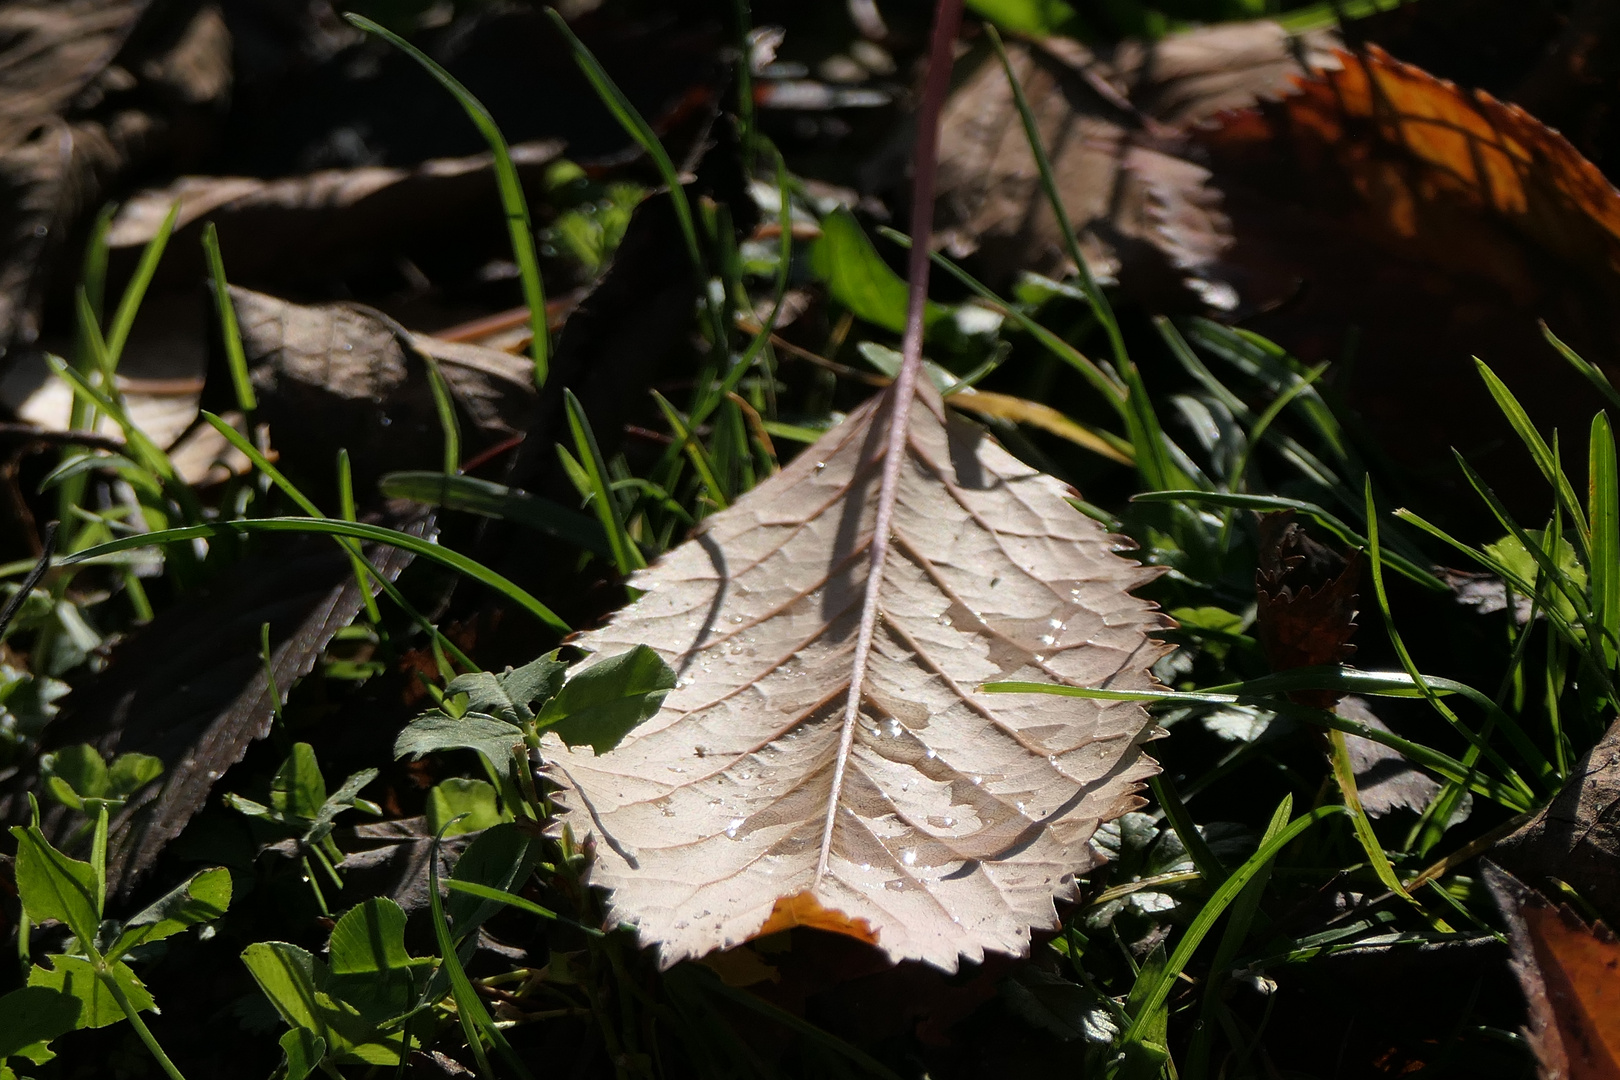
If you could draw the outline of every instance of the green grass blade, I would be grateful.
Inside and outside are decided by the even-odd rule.
[[[549,339],[544,288],[538,262],[532,222],[522,184],[505,139],[487,108],[458,81],[432,59],[398,35],[364,16],[349,12],[343,16],[362,31],[381,37],[413,59],[454,96],[492,150],[496,178],[524,298],[529,310],[529,322],[532,335],[530,350],[536,386],[543,387],[549,373]]]
[[[1133,1022],[1120,1037],[1116,1045],[1128,1045],[1140,1037],[1143,1028],[1153,1013],[1163,1005],[1181,972],[1216,921],[1250,881],[1264,869],[1288,843],[1316,823],[1344,810],[1341,806],[1327,805],[1313,809],[1295,820],[1265,843],[1217,888],[1184,933],[1152,988],[1145,996]]]
[[[353,487],[352,471],[349,453],[346,448],[340,448],[337,455],[337,474],[340,505],[339,512],[341,519],[352,522],[357,521],[357,511]],[[355,570],[355,575],[368,620],[375,626],[381,625],[381,614],[372,592],[367,583],[367,569],[369,564],[358,550],[350,550],[350,557]],[[374,574],[380,580],[382,575]]]
[[[564,390],[568,423],[578,452],[577,464],[582,471],[599,520],[613,551],[614,562],[620,573],[626,575],[647,565],[638,546],[627,532],[618,501],[609,484],[607,467],[583,409],[571,390]]]
[[[554,921],[575,928],[591,937],[604,937],[603,931],[589,927],[555,913],[519,895],[487,885],[451,878],[444,883],[450,891],[461,892],[484,899],[498,902],[549,921]]]
[[[1317,504],[1287,497],[1194,490],[1148,491],[1132,496],[1132,502],[1199,502],[1217,506],[1241,508],[1259,511],[1291,510],[1308,517],[1348,545],[1362,547],[1366,545],[1367,539],[1336,516]],[[1448,592],[1449,588],[1444,581],[1408,560],[1387,552],[1384,557],[1389,566],[1415,582],[1435,592]]]
[[[613,552],[598,522],[551,500],[500,484],[468,476],[447,476],[441,473],[407,471],[388,474],[379,481],[379,491],[388,498],[401,498],[493,518],[513,521],[606,558],[613,558]]]
[[[1127,415],[1125,388],[1112,369],[1105,369],[1038,322],[1017,306],[1003,299],[941,253],[931,253],[931,261],[966,287],[998,313],[1011,320],[1022,330],[1028,333],[1060,360],[1074,368],[1124,420]],[[879,234],[909,251],[911,242],[909,237],[889,227],[879,227]]]
[[[215,224],[211,221],[206,225],[202,238],[202,242],[210,269],[216,308],[222,329],[223,341],[238,406],[249,418],[257,406],[256,395],[252,385],[237,318],[230,295]]]
[[[1108,336],[1115,360],[1123,373],[1131,366],[1116,317],[1106,296],[1098,285],[1079,247],[1077,236],[1057,188],[1055,174],[1040,134],[1037,122],[998,33],[993,25],[986,24],[985,28],[1004,71],[1050,208],[1054,214],[1069,257],[1075,263],[1082,287],[1099,322]]]
[[[429,897],[430,915],[441,957],[444,972],[449,980],[458,1018],[482,1076],[490,1079],[494,1075],[482,1045],[482,1038],[487,1037],[514,1071],[525,1080],[534,1079],[493,1021],[462,966],[443,910],[438,869],[440,837],[435,836],[429,861]]]
[[[1270,877],[1272,862],[1268,860],[1256,873],[1232,905],[1232,912],[1217,948],[1201,1001],[1199,1023],[1195,1028],[1183,1070],[1188,1080],[1205,1080],[1217,1013],[1225,1007],[1219,995],[1231,967],[1247,937]],[[1293,797],[1290,793],[1278,806],[1261,838],[1262,846],[1274,839],[1287,825],[1292,815]]]
[[[1601,632],[1605,665],[1612,670],[1617,661],[1617,648],[1620,644],[1620,473],[1617,469],[1615,440],[1607,413],[1599,412],[1594,417],[1590,431],[1588,508],[1592,558],[1589,583],[1595,625]]]
[[[443,470],[446,475],[455,475],[460,471],[461,453],[461,436],[453,398],[448,384],[437,360],[424,350],[418,350],[428,372],[430,386],[443,438]]]
[[[115,370],[136,316],[175,225],[180,207],[178,200],[171,207],[159,229],[144,249],[133,276],[125,290],[106,336],[106,367]]]
[[[1589,560],[1589,530],[1572,485],[1558,463],[1556,456],[1539,433],[1514,395],[1486,364],[1475,358],[1476,367],[1489,392],[1508,421],[1530,452],[1533,460],[1549,484],[1554,488],[1564,512],[1576,522],[1577,532],[1575,546],[1583,561]]]
[[[545,605],[510,580],[466,556],[416,536],[375,525],[316,517],[279,517],[216,522],[124,537],[76,553],[62,561],[64,565],[83,561],[101,555],[143,547],[240,533],[248,534],[289,532],[334,535],[395,546],[456,571],[493,589],[527,611],[556,632],[566,634],[571,629]]]
[[[695,438],[686,421],[682,419],[678,411],[663,395],[653,390],[652,395],[671,428],[677,446],[685,450],[716,509],[724,509],[730,504],[724,490],[715,476],[713,465],[702,445]]]
[[[1594,386],[1610,405],[1620,411],[1620,394],[1601,369],[1578,355],[1565,343],[1553,334],[1544,321],[1541,327],[1545,339],[1584,377]]]
[[[553,8],[547,7],[546,12],[571,49],[575,62],[592,86],[605,106],[625,131],[652,160],[669,191],[680,228],[695,270],[700,280],[708,276],[699,243],[691,207],[675,166],[656,135],[627,98],[613,82],[590,51],[573,32],[561,15]]]

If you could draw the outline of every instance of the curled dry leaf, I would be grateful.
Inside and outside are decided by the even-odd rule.
[[[1542,1080],[1620,1080],[1620,940],[1600,921],[1589,927],[1567,907],[1554,905],[1510,875],[1486,861],[1483,875],[1508,921],[1513,953],[1512,965],[1527,998],[1529,1017],[1526,1032]]]
[[[1089,841],[1098,824],[1141,804],[1134,792],[1157,768],[1140,746],[1157,731],[1138,703],[981,692],[981,683],[1006,679],[1139,690],[1154,685],[1148,669],[1168,649],[1148,636],[1166,621],[1128,591],[1156,574],[1114,554],[1124,543],[1069,506],[1064,485],[1021,464],[924,388],[912,402],[871,649],[857,686],[858,711],[846,726],[894,390],[869,402],[778,474],[632,581],[646,595],[579,644],[604,657],[645,642],[677,670],[680,680],[659,713],[602,757],[549,740],[546,752],[574,833],[595,838],[591,883],[611,889],[611,919],[634,925],[665,966],[790,925],[815,925],[871,940],[893,960],[919,959],[949,970],[988,951],[1022,952],[1033,928],[1055,925],[1054,900],[1072,892],[1072,876],[1099,860]]]

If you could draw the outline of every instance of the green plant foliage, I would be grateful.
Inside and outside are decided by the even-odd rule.
[[[119,957],[138,947],[168,938],[188,928],[212,921],[226,914],[232,895],[232,884],[229,871],[221,867],[199,872],[166,895],[124,923],[122,931],[108,955]]]
[[[810,248],[809,263],[812,272],[825,283],[832,298],[865,321],[897,334],[904,330],[908,290],[904,282],[878,253],[852,214],[840,208],[827,215],[821,223],[821,235]],[[930,301],[924,321],[930,328],[950,313],[941,305]]]
[[[402,1052],[404,1033],[389,1035],[378,1030],[355,1006],[328,993],[330,973],[326,964],[307,951],[285,942],[271,941],[251,944],[242,952],[242,960],[261,989],[287,1024],[308,1032],[313,1038],[302,1044],[311,1049],[316,1038],[324,1044],[326,1056],[333,1062],[397,1066]]]
[[[0,1070],[4,1070],[6,1058],[22,1057],[37,1065],[42,1064],[55,1056],[48,1044],[54,1039],[79,1027],[79,1017],[84,1005],[77,997],[46,986],[28,986],[11,992],[0,998]]]
[[[100,976],[93,961],[83,957],[68,955],[55,955],[48,958],[49,967],[34,966],[29,975],[29,985],[48,989],[77,998],[82,1005],[75,1025],[80,1029],[105,1027],[126,1019],[128,1014],[104,976]],[[120,961],[108,965],[108,973],[134,1011],[155,1011],[155,1003],[144,985],[128,966]]]
[[[654,715],[676,682],[675,674],[657,653],[643,645],[575,672],[538,714],[538,727],[552,731],[570,746],[589,745],[599,754],[607,752],[637,725]]]
[[[426,809],[428,829],[436,835],[452,836],[481,831],[501,822],[503,818],[496,788],[484,780],[452,778],[441,782],[429,791]]]
[[[101,919],[101,902],[97,871],[91,864],[70,858],[55,849],[44,837],[37,825],[10,829],[18,844],[15,866],[16,884],[24,913],[35,923],[54,920],[65,924],[81,942],[94,941]]]

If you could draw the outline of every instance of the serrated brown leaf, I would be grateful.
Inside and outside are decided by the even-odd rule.
[[[1542,1080],[1620,1080],[1620,942],[1600,920],[1589,927],[1567,906],[1558,906],[1487,861],[1483,876],[1507,919],[1513,953],[1512,966],[1526,995],[1529,1013],[1526,1034]]]
[[[1260,521],[1259,564],[1256,575],[1257,635],[1273,671],[1343,662],[1353,655],[1356,647],[1348,642],[1356,628],[1356,602],[1360,577],[1359,552],[1352,551],[1348,558],[1309,537],[1291,510],[1262,515]],[[1295,691],[1289,696],[1300,703],[1330,709],[1341,695],[1327,691]]]
[[[859,708],[841,754],[894,390],[869,401],[790,465],[631,582],[646,595],[578,644],[602,657],[647,643],[678,671],[680,681],[658,714],[601,757],[548,740],[545,753],[574,833],[595,838],[590,882],[609,889],[612,921],[633,925],[665,966],[749,939],[768,926],[815,925],[871,940],[893,960],[919,959],[949,970],[988,951],[1023,952],[1034,928],[1056,925],[1054,900],[1072,893],[1074,876],[1099,860],[1089,841],[1098,824],[1141,804],[1134,792],[1157,767],[1140,747],[1156,730],[1139,703],[983,693],[981,684],[1004,679],[1139,690],[1154,685],[1148,669],[1167,649],[1148,635],[1166,621],[1128,591],[1156,574],[1114,554],[1124,543],[1069,506],[1064,485],[1018,462],[924,388],[912,402],[871,649],[859,687]]]

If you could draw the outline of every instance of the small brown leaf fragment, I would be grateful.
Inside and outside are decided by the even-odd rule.
[[[1352,551],[1347,558],[1308,536],[1290,510],[1264,514],[1260,520],[1259,567],[1256,574],[1257,610],[1257,636],[1273,671],[1344,662],[1356,651],[1349,639],[1354,634],[1359,573],[1359,552]],[[1289,696],[1298,703],[1331,709],[1341,695],[1330,691],[1295,691]]]
[[[1513,951],[1512,965],[1528,1000],[1529,1018],[1526,1034],[1543,1080],[1620,1080],[1620,940],[1600,921],[1589,927],[1566,906],[1556,906],[1488,861],[1483,866],[1486,881],[1508,921]]]
[[[892,392],[883,393],[633,581],[646,595],[577,643],[603,657],[640,643],[654,647],[680,676],[661,711],[601,757],[548,739],[545,750],[575,834],[596,839],[590,883],[610,889],[610,919],[634,926],[664,966],[753,938],[779,918],[846,932],[863,925],[891,960],[920,959],[949,971],[990,951],[1023,953],[1032,929],[1056,925],[1054,898],[1072,895],[1074,877],[1097,859],[1088,841],[1099,824],[1141,804],[1136,789],[1157,768],[1140,748],[1157,730],[1138,703],[982,692],[981,684],[1002,679],[1141,690],[1155,685],[1148,669],[1167,649],[1149,637],[1165,620],[1129,591],[1157,574],[1113,554],[1124,543],[1069,506],[1064,485],[1018,462],[924,387],[912,403],[873,640],[837,806],[830,805],[867,575]],[[825,874],[816,873],[829,820],[832,842]]]
[[[1576,763],[1563,789],[1524,826],[1501,841],[1491,850],[1492,859],[1525,881],[1538,886],[1544,878],[1555,877],[1571,886],[1611,923],[1620,923],[1620,811],[1620,722],[1614,723],[1597,745]]]

